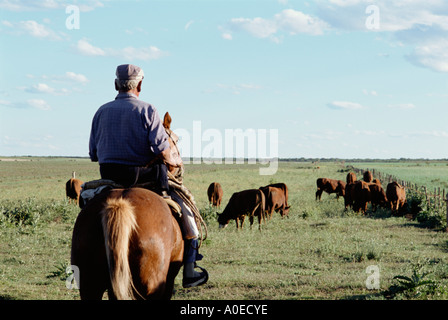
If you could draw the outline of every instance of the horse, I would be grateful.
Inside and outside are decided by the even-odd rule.
[[[77,266],[79,270],[79,287],[81,299],[85,300],[102,299],[105,290],[108,290],[109,299],[170,299],[174,288],[174,281],[182,265],[183,258],[184,244],[179,224],[165,201],[157,194],[147,189],[139,188],[115,189],[104,191],[87,203],[78,216],[73,230],[71,256],[71,264]]]
[[[125,189],[106,189],[89,201],[79,214],[76,220],[73,231],[71,253],[71,264],[79,269],[79,286],[81,300],[88,300],[102,299],[104,293],[107,289],[109,299],[170,299],[174,288],[174,281],[182,266],[184,253],[184,242],[179,223],[172,213],[167,203],[161,196],[147,189],[136,187]]]

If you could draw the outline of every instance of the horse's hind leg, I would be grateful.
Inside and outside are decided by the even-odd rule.
[[[80,287],[80,296],[81,300],[101,300],[106,289],[103,285],[95,284],[93,280],[93,283],[81,282]],[[109,294],[109,299],[111,299],[110,295]]]

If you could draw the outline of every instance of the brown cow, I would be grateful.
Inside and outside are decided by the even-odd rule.
[[[214,182],[209,185],[207,192],[208,197],[209,201],[210,204],[215,207],[220,207],[223,195],[223,190],[220,184],[216,182]]]
[[[365,214],[367,209],[367,205],[370,201],[370,193],[369,184],[364,181],[359,180],[354,183],[354,186],[351,194],[353,203],[353,209],[355,212],[359,212],[360,210]]]
[[[71,203],[72,198],[73,199],[75,200],[77,205],[79,205],[79,199],[81,190],[81,186],[84,182],[80,180],[75,178],[75,172],[72,173],[72,178],[67,181],[66,184],[66,195],[69,199],[69,203]]]
[[[270,205],[274,203],[274,202],[278,204],[278,208],[274,211],[279,212],[281,206],[282,210],[280,213],[282,217],[286,216],[289,217],[289,210],[290,206],[288,204],[288,197],[289,193],[287,185],[284,183],[273,183],[275,184],[270,184],[266,186],[258,188],[260,189],[264,192],[266,200],[266,206],[265,210],[271,212],[270,209]],[[269,196],[268,187],[270,187],[280,189],[283,194],[283,198],[281,195],[280,197],[273,200],[268,200]]]
[[[356,174],[352,172],[350,172],[347,174],[346,181],[347,184],[355,182],[357,179]]]
[[[261,229],[261,220],[265,221],[264,211],[265,209],[265,197],[263,193],[260,189],[250,189],[234,193],[231,197],[223,212],[218,215],[219,228],[225,228],[232,219],[235,219],[237,230],[240,226],[242,229],[246,214],[248,215],[250,220],[250,227],[253,224],[254,216],[258,217],[260,231]],[[241,222],[239,227],[240,220]]]
[[[271,219],[274,211],[279,212],[282,218],[286,216],[289,217],[289,210],[290,206],[288,206],[284,190],[280,188],[276,187],[269,186],[268,186],[258,188],[262,190],[265,196],[265,210],[267,214],[268,219]]]
[[[289,193],[287,185],[284,183],[275,183],[264,186],[266,187],[275,187],[281,189],[283,191],[285,198],[285,205],[288,206],[288,195]]]
[[[403,208],[407,201],[406,200],[406,193],[405,188],[395,181],[388,184],[386,189],[386,193],[389,205],[394,214],[398,214],[399,210]]]
[[[356,185],[357,182],[359,182],[359,181],[355,181],[351,183],[347,183],[345,189],[344,202],[346,211],[348,208],[349,207],[353,207],[354,197],[355,197],[354,193],[354,189]]]
[[[317,187],[316,196],[316,200],[321,200],[321,196],[324,191],[328,193],[328,194],[335,193],[336,193],[337,198],[338,200],[340,196],[344,197],[345,193],[345,191],[346,183],[340,180],[337,180],[325,178],[320,178],[316,180]]]
[[[368,183],[372,182],[373,176],[371,171],[365,171],[363,174],[363,180]]]
[[[371,202],[373,210],[376,211],[377,206],[386,207],[388,202],[386,194],[380,183],[378,179],[375,179],[376,182],[369,183],[369,188],[371,196]]]
[[[370,201],[374,210],[376,210],[377,205],[385,206],[387,202],[387,198],[385,193],[382,187],[376,183],[368,183],[364,181],[355,181],[351,194],[352,199],[353,203],[353,210],[357,212],[361,211],[366,215],[367,206]]]

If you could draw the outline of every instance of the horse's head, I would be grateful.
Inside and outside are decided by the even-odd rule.
[[[167,134],[168,134],[170,147],[171,151],[171,159],[172,163],[178,166],[174,173],[173,171],[174,176],[181,176],[183,173],[183,169],[182,171],[183,164],[179,149],[178,150],[177,144],[179,139],[178,137],[170,128],[171,123],[172,119],[168,112],[166,112],[164,116],[163,125]]]

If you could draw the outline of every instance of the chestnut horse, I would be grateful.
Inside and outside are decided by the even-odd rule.
[[[174,281],[182,265],[184,246],[181,230],[168,205],[160,196],[149,190],[141,188],[131,188],[129,189],[115,189],[104,191],[90,201],[78,215],[73,231],[71,255],[71,264],[79,268],[79,285],[81,299],[102,299],[104,291],[108,290],[109,299],[170,299],[174,286]]]
[[[110,299],[171,299],[175,279],[182,265],[184,249],[184,243],[179,223],[173,215],[167,203],[157,194],[149,190],[141,188],[131,188],[127,189],[115,189],[104,191],[88,202],[78,216],[73,230],[71,256],[71,264],[79,268],[79,287],[81,299],[101,299],[106,289]],[[168,113],[165,116],[165,126],[167,133],[171,133],[169,127],[171,120]],[[176,143],[170,134],[170,144]],[[179,154],[176,164],[182,164]],[[183,173],[177,172],[178,176]]]

